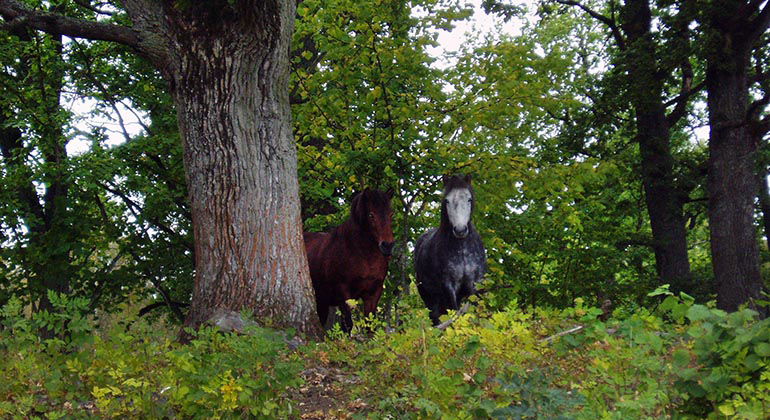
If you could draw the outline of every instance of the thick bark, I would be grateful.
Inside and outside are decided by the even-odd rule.
[[[636,140],[640,147],[642,175],[646,203],[652,230],[657,272],[662,283],[669,283],[675,291],[690,291],[690,273],[683,206],[683,195],[676,187],[674,181],[674,160],[671,152],[670,133],[662,95],[663,83],[657,68],[656,49],[651,32],[651,13],[647,0],[631,0],[626,3],[622,15],[623,21],[622,28],[627,37],[626,48],[626,61],[630,99],[636,114]]]
[[[757,144],[749,126],[748,105],[749,101],[747,72],[751,50],[758,37],[768,26],[768,6],[757,14],[758,3],[747,4],[742,1],[721,2],[719,8],[708,9],[704,29],[713,41],[708,52],[706,77],[710,128],[708,174],[709,210],[712,262],[717,288],[717,307],[731,312],[746,303],[764,313],[764,309],[756,306],[753,301],[760,298],[763,287],[759,266],[759,256],[754,217],[754,200],[757,192],[756,161]]]
[[[192,6],[187,10],[168,9],[169,35],[172,39],[172,64],[168,70],[178,114],[192,213],[195,242],[196,271],[193,300],[185,325],[197,327],[220,308],[237,311],[245,308],[253,310],[257,320],[278,327],[292,327],[313,335],[320,333],[302,238],[297,175],[296,151],[292,136],[288,95],[288,48],[293,26],[294,2],[264,2],[248,11],[238,10],[231,14],[203,6]]]
[[[754,219],[754,199],[758,187],[755,172],[755,160],[757,147],[745,124],[748,98],[746,69],[749,61],[746,56],[725,57],[718,63],[709,63],[707,74],[708,104],[711,129],[709,144],[709,172],[708,182],[712,261],[717,287],[717,307],[730,311],[737,310],[739,305],[760,298],[763,285],[759,268],[759,256]]]
[[[684,291],[691,293],[691,275],[687,249],[687,243],[682,195],[674,185],[673,172],[673,159],[670,152],[669,131],[659,124],[665,124],[665,117],[663,113],[642,115],[637,113],[637,131],[644,134],[637,135],[642,161],[642,174],[646,205],[650,220],[653,237],[653,247],[655,255],[657,272],[662,283],[669,283],[673,291]]]

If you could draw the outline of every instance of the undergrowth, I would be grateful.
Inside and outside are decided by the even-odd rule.
[[[188,346],[175,343],[176,327],[134,318],[132,309],[97,320],[83,315],[89,305],[85,301],[50,295],[57,312],[24,316],[20,302],[13,300],[2,309],[0,344],[0,418],[301,418],[303,369],[322,366],[334,368],[357,379],[337,384],[348,401],[339,401],[340,408],[350,401],[362,401],[361,409],[341,414],[350,418],[434,419],[631,419],[770,418],[770,320],[758,320],[755,312],[747,309],[729,314],[707,305],[696,305],[688,295],[674,296],[663,287],[650,295],[661,302],[655,309],[617,310],[614,316],[602,322],[602,310],[585,306],[579,298],[569,310],[522,309],[514,302],[500,312],[489,311],[480,300],[442,332],[433,327],[414,296],[408,297],[402,323],[392,330],[373,318],[355,327],[353,338],[333,329],[326,341],[289,349],[285,333],[256,327],[244,335],[224,334],[212,329],[202,329]],[[57,338],[41,341],[38,332],[43,328],[55,330]],[[556,335],[572,328],[574,332]]]

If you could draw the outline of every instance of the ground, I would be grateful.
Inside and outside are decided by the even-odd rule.
[[[300,396],[295,398],[295,401],[299,401],[300,419],[349,419],[352,413],[367,409],[368,405],[360,399],[351,400],[346,388],[360,382],[360,377],[345,372],[341,369],[321,362],[321,365],[305,369],[302,374],[306,384],[299,389]]]

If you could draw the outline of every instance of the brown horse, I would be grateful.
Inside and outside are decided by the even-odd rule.
[[[304,237],[312,281],[315,291],[318,315],[322,324],[326,323],[330,306],[338,306],[344,314],[342,325],[343,331],[350,332],[353,326],[351,311],[345,300],[362,298],[364,304],[363,309],[365,315],[375,312],[378,302],[383,291],[383,286],[394,241],[392,229],[392,212],[390,203],[393,191],[384,192],[377,190],[367,189],[354,196],[351,205],[351,215],[344,223],[326,233],[305,232]]]

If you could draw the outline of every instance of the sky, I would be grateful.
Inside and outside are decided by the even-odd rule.
[[[508,22],[504,22],[502,18],[492,15],[488,15],[482,10],[481,5],[482,0],[466,0],[465,4],[472,8],[474,12],[470,19],[464,21],[458,22],[452,31],[440,31],[438,39],[439,47],[429,49],[429,53],[438,59],[436,65],[441,66],[451,65],[451,60],[447,59],[452,53],[457,52],[466,40],[474,36],[478,36],[482,37],[488,34],[503,33],[514,36],[521,34],[521,26],[519,21],[512,19]],[[515,4],[526,3],[532,3],[533,0],[517,0]]]

